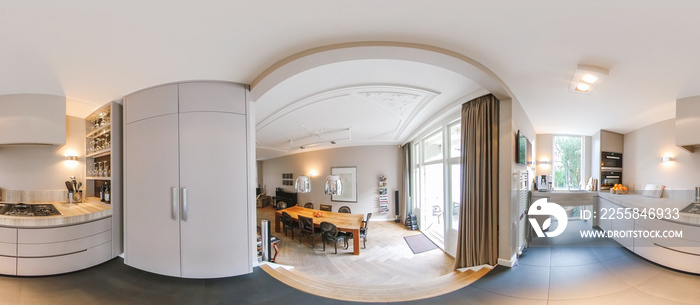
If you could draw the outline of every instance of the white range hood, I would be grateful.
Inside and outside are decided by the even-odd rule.
[[[15,94],[13,95],[4,95],[0,96],[0,145],[64,145],[66,142],[66,98],[61,96],[37,94]]]
[[[676,118],[675,122],[676,145],[681,147],[691,152],[700,146],[700,96],[695,96],[676,100]]]

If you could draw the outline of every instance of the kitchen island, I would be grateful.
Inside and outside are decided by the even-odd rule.
[[[678,270],[695,273],[700,273],[700,215],[680,212],[685,207],[690,204],[690,200],[683,200],[664,198],[651,198],[635,194],[613,194],[605,192],[600,192],[598,206],[594,215],[598,220],[599,226],[603,231],[612,232],[612,238],[626,248],[638,255],[656,263]],[[678,232],[681,232],[682,236],[669,236]]]
[[[33,276],[56,274],[70,272],[87,268],[104,262],[114,257],[112,253],[113,242],[112,229],[112,218],[113,210],[111,205],[99,202],[87,201],[82,203],[46,202],[29,204],[53,204],[62,215],[50,216],[12,216],[0,215],[0,274],[10,275]]]

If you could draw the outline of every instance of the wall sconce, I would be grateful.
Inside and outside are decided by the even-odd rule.
[[[537,161],[537,165],[551,165],[552,163],[551,161],[543,160],[539,160],[541,161]]]
[[[78,161],[78,156],[71,155],[73,156],[66,156],[66,160],[73,161]]]
[[[310,179],[308,176],[298,176],[295,181],[294,188],[296,192],[301,193],[307,193],[311,192],[311,188]]]
[[[674,159],[670,156],[665,156],[662,158],[662,162],[669,162],[673,160]]]

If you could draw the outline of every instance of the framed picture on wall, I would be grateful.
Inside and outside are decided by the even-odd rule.
[[[330,174],[339,176],[342,184],[342,193],[337,195],[331,195],[331,201],[342,202],[357,202],[357,167],[333,167]]]

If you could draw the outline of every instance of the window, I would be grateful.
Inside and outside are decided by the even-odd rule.
[[[423,161],[425,163],[436,161],[441,161],[443,158],[442,133],[440,132],[434,134],[423,140],[424,148],[425,149],[424,154],[425,157]]]
[[[580,189],[582,178],[582,146],[583,138],[580,136],[563,136],[555,135],[553,144],[554,150],[553,154],[554,158],[554,189]]]
[[[443,126],[438,130],[412,145],[417,153],[413,156],[414,168],[413,173],[415,206],[419,207],[421,211],[421,230],[430,237],[435,237],[438,243],[443,243],[445,230],[457,230],[459,222],[459,209],[461,204],[460,185],[461,169],[460,165],[461,147],[461,122],[457,120]]]

